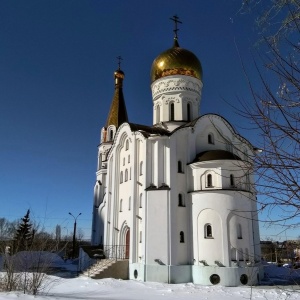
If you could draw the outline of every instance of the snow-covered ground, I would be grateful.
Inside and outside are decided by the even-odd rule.
[[[72,299],[80,300],[89,299],[104,299],[149,300],[160,300],[179,299],[216,300],[258,299],[260,300],[265,299],[276,299],[280,300],[287,299],[291,300],[300,299],[300,290],[297,290],[297,287],[276,288],[262,287],[237,287],[207,286],[194,285],[190,283],[184,284],[167,284],[148,282],[127,281],[111,279],[96,280],[85,277],[81,277],[70,279],[62,279],[57,277],[51,276],[48,282],[49,284],[43,292],[39,296],[25,295],[20,292],[0,293],[0,300],[15,299],[23,299],[27,300],[32,299],[38,300],[49,299],[61,300]]]
[[[78,300],[93,299],[113,299],[117,300],[121,299],[132,300],[158,300],[162,299],[166,300],[173,299],[181,300],[186,299],[208,300],[231,299],[229,300],[246,299],[267,300],[276,299],[280,300],[287,299],[291,300],[300,299],[300,286],[296,285],[281,285],[294,280],[299,282],[300,276],[300,271],[271,265],[265,265],[265,273],[270,279],[263,282],[264,286],[250,287],[246,286],[236,287],[208,286],[195,285],[191,283],[181,284],[168,284],[149,282],[141,282],[129,280],[118,280],[109,278],[107,279],[97,280],[82,276],[74,278],[64,278],[57,276],[48,276],[44,286],[44,290],[40,292],[38,296],[27,295],[20,292],[0,292],[0,300],[14,299],[37,300],[53,299],[58,300],[74,299]],[[56,267],[70,271],[76,271],[76,265],[70,261],[66,261],[55,259]],[[278,284],[278,286],[271,286],[271,284]]]

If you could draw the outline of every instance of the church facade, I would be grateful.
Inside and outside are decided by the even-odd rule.
[[[129,123],[123,93],[124,73],[119,69],[114,73],[115,81],[115,90],[107,122],[101,131],[101,138],[98,150],[98,165],[94,190],[92,237],[92,245],[103,245],[105,249],[113,249],[110,255],[120,255],[129,260],[129,279],[174,283],[192,282],[205,285],[218,284],[225,286],[235,286],[243,284],[255,284],[259,279],[260,244],[255,192],[252,168],[252,160],[256,150],[246,139],[239,135],[225,119],[218,115],[213,114],[199,115],[202,86],[202,68],[199,60],[193,53],[180,47],[176,34],[173,47],[160,54],[153,62],[151,70],[151,84],[153,107],[153,125],[149,126]]]

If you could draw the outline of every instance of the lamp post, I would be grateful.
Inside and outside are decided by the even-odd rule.
[[[76,224],[77,219],[81,214],[80,212],[76,217],[71,213],[69,211],[69,215],[71,215],[74,219],[74,224],[73,239],[73,244],[72,257],[75,258],[75,248],[76,232],[76,228],[77,222]]]

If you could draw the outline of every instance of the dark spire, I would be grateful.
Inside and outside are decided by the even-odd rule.
[[[115,85],[115,89],[114,94],[111,105],[106,124],[106,128],[111,125],[115,125],[117,129],[122,123],[128,122],[128,119],[126,107],[122,89],[123,85],[123,80],[125,75],[124,73],[120,68],[120,66],[122,58],[119,56],[117,57],[118,61],[118,69],[114,73]]]
[[[178,33],[179,29],[178,28],[178,23],[183,24],[181,23],[183,22],[179,21],[179,17],[176,15],[175,15],[171,18],[169,19],[173,21],[174,21],[175,27],[173,31],[174,31],[174,43],[173,47],[179,47],[178,38]]]

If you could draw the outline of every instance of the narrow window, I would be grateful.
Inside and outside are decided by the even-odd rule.
[[[243,250],[241,247],[238,251],[238,253],[239,261],[243,261],[244,260],[243,257]]]
[[[140,194],[139,204],[139,208],[142,208],[142,194]]]
[[[249,261],[249,253],[248,248],[245,248],[245,260],[248,261]]]
[[[125,156],[123,159],[123,167],[125,164]]]
[[[171,103],[170,106],[170,121],[174,121],[175,119],[175,110],[174,103]]]
[[[126,168],[125,173],[125,182],[128,181],[128,170]]]
[[[142,243],[142,231],[140,231],[139,242]]]
[[[235,185],[234,175],[232,174],[230,174],[230,183],[231,187],[234,187]]]
[[[111,128],[110,133],[110,141],[114,140],[113,139],[113,130]]]
[[[238,239],[242,239],[242,229],[241,224],[237,224],[237,237]]]
[[[120,176],[120,183],[123,183],[123,171],[121,171]]]
[[[143,161],[141,161],[140,164],[140,175],[143,175]]]
[[[208,144],[214,144],[214,137],[212,133],[208,134]]]
[[[128,163],[130,163],[130,155],[128,155]]]
[[[178,173],[183,173],[182,162],[180,161],[178,161]]]
[[[237,259],[237,249],[235,248],[231,248],[231,261],[236,261]]]
[[[130,166],[129,179],[130,181],[131,179],[131,168]]]
[[[188,103],[187,106],[187,120],[190,121],[191,121],[191,110],[190,103]]]
[[[122,212],[122,210],[123,200],[121,198],[120,203],[120,212]]]
[[[160,107],[158,104],[156,107],[156,123],[159,123],[160,121]]]
[[[205,238],[212,238],[212,228],[211,224],[206,224],[205,227]]]
[[[126,152],[129,148],[129,142],[130,141],[126,140],[126,144],[125,148]]]
[[[128,208],[128,210],[131,210],[131,197],[129,197]]]
[[[226,150],[230,152],[233,152],[233,145],[229,142],[227,142],[226,145]]]
[[[178,197],[178,206],[183,207],[184,205],[182,194],[179,194]]]
[[[184,243],[184,233],[182,230],[180,233],[180,243]]]
[[[212,183],[212,176],[213,175],[209,174],[207,176],[207,187],[212,187],[213,186]]]

